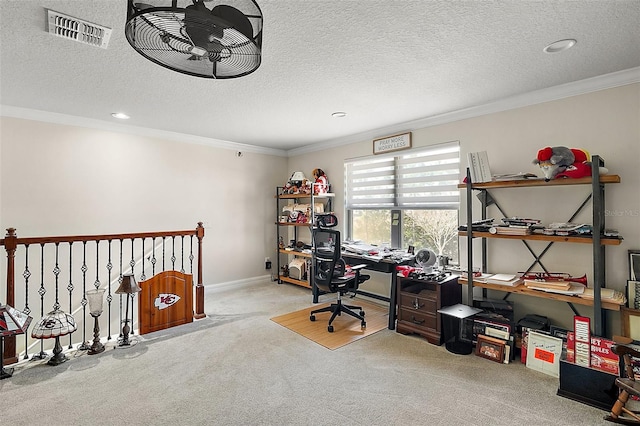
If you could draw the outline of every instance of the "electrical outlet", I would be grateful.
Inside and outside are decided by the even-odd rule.
[[[265,269],[270,270],[272,266],[272,264],[269,258],[267,256],[265,259]]]

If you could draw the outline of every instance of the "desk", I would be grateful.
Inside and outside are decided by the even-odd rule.
[[[389,302],[389,321],[388,328],[391,330],[395,329],[397,296],[396,291],[396,279],[397,275],[396,270],[396,266],[401,265],[413,264],[413,259],[395,260],[388,258],[383,259],[379,261],[374,260],[353,253],[343,252],[342,257],[346,263],[353,266],[362,264],[366,265],[364,269],[390,274],[390,298],[360,290],[357,291],[358,294]],[[318,294],[317,289],[314,285],[313,294],[313,302],[318,303]]]

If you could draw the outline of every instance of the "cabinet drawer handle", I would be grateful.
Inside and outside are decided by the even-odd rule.
[[[418,299],[416,298],[413,303],[414,310],[415,309],[419,309],[425,306],[425,304],[420,304]]]
[[[414,324],[418,324],[419,325],[425,322],[425,320],[424,319],[420,320],[420,321],[415,318],[415,316],[412,316],[412,321]]]

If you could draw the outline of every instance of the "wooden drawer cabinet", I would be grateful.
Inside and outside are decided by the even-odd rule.
[[[398,315],[396,331],[403,334],[417,334],[427,339],[430,343],[439,345],[443,343],[441,314],[436,312],[444,307],[461,303],[461,287],[457,282],[457,276],[452,276],[440,282],[407,278],[399,278],[397,282],[398,305],[397,309]]]

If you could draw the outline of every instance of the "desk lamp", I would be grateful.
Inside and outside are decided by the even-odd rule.
[[[105,350],[104,345],[100,341],[100,331],[98,319],[103,311],[103,297],[106,289],[94,289],[86,291],[86,297],[87,295],[90,310],[90,314],[94,319],[94,338],[93,343],[88,352],[91,355],[100,353]]]
[[[62,347],[60,343],[60,337],[74,332],[77,328],[75,321],[73,316],[62,311],[58,308],[56,308],[41,319],[31,332],[32,338],[42,339],[55,338],[55,344],[53,352],[54,356],[48,361],[48,364],[55,366],[69,360],[62,352]]]
[[[4,369],[4,338],[25,333],[32,319],[31,317],[7,305],[1,306],[0,304],[0,380],[5,379],[12,376],[14,368]]]
[[[126,274],[122,276],[122,280],[119,287],[115,292],[117,294],[126,294],[126,305],[125,318],[123,321],[124,325],[122,331],[122,337],[119,342],[118,346],[130,346],[129,336],[130,330],[128,313],[129,309],[129,303],[130,295],[141,291],[141,289],[137,284],[133,275],[134,274]]]

